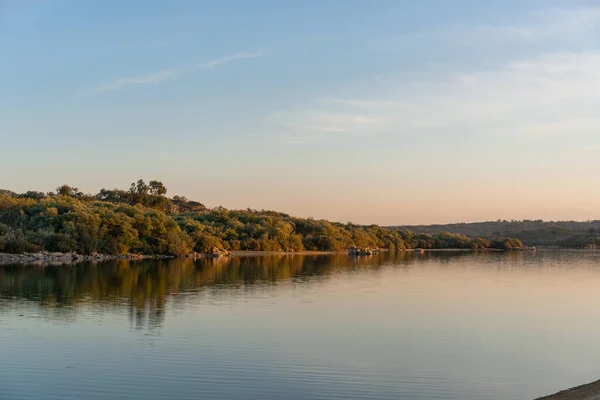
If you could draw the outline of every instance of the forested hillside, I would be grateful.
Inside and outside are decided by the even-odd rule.
[[[76,188],[64,185],[49,193],[31,191],[20,194],[5,190],[0,191],[0,252],[20,253],[43,250],[61,252],[73,251],[82,254],[154,254],[183,255],[193,252],[204,253],[215,247],[231,250],[274,251],[286,250],[291,251],[313,250],[336,251],[347,249],[353,246],[360,247],[399,249],[420,248],[509,248],[522,246],[519,240],[507,238],[489,240],[446,232],[417,234],[405,229],[388,229],[374,225],[367,226],[293,217],[284,213],[261,210],[230,210],[220,207],[209,209],[202,204],[179,196],[167,197],[167,188],[160,182],[139,180],[127,190],[105,189],[94,195],[82,193]]]

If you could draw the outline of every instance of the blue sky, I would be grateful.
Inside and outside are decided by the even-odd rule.
[[[351,1],[156,1],[0,0],[0,138],[2,145],[0,187],[21,191],[31,189],[50,190],[65,182],[92,193],[102,188],[125,187],[138,178],[163,180],[171,194],[184,195],[213,207],[275,209],[296,215],[364,223],[398,224],[485,220],[501,218],[600,219],[600,191],[592,182],[600,164],[600,4],[596,1]]]

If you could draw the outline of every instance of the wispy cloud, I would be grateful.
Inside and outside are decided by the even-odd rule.
[[[229,63],[238,60],[254,58],[260,57],[263,54],[260,52],[253,53],[241,53],[225,57],[215,59],[204,63],[198,64],[194,67],[202,69],[212,69],[221,65]]]
[[[135,85],[151,85],[160,83],[166,81],[175,79],[181,76],[186,71],[182,68],[173,68],[155,72],[132,77],[118,79],[112,82],[98,86],[93,89],[93,92],[102,92],[118,90],[126,86]]]
[[[254,53],[239,53],[229,56],[218,58],[189,67],[177,67],[131,77],[121,78],[108,83],[102,84],[92,88],[91,92],[96,93],[119,90],[127,86],[140,85],[155,85],[164,82],[180,78],[184,75],[198,69],[214,69],[225,64],[244,59],[248,59],[260,57],[263,53],[256,52]]]
[[[357,97],[320,99],[308,110],[292,110],[275,114],[271,120],[290,135],[314,139],[325,133],[351,135],[398,134],[472,132],[483,135],[503,134],[508,135],[529,135],[550,134],[567,135],[573,133],[588,134],[600,128],[600,124],[592,105],[600,106],[600,71],[596,66],[600,64],[600,53],[562,53],[544,55],[521,61],[509,63],[492,70],[457,73],[440,80],[427,81],[427,73],[419,84],[389,77],[387,82],[376,85]]]
[[[600,23],[600,7],[568,8],[545,8],[536,12],[519,14],[504,24],[459,24],[399,34],[395,34],[376,37],[368,45],[371,50],[381,53],[400,52],[405,55],[413,53],[417,56],[427,52],[439,56],[459,55],[464,59],[471,61],[478,56],[484,58],[488,62],[511,52],[515,54],[520,50],[523,54],[528,51],[536,51],[536,46],[557,47],[567,48],[571,46],[580,48],[584,46],[595,47],[597,34]]]
[[[317,139],[326,137],[333,139],[342,135],[353,135],[368,131],[377,131],[381,129],[383,121],[371,115],[360,111],[350,112],[343,111],[339,112],[331,111],[308,110],[310,111],[293,111],[273,114],[267,118],[268,122],[278,127],[278,130],[289,136],[283,140],[283,143],[292,144],[304,143]]]
[[[536,13],[536,22],[533,27],[526,29],[529,35],[540,38],[550,39],[551,38],[579,38],[584,35],[587,35],[598,30],[598,23],[600,23],[600,7],[587,7],[583,8],[575,8],[571,9],[559,8],[553,8]]]
[[[445,68],[373,76],[366,82],[353,82],[339,90],[343,95],[330,94],[307,102],[308,106],[302,109],[276,111],[270,120],[278,134],[309,142],[349,136],[365,136],[383,134],[407,136],[435,134],[442,135],[462,134],[502,138],[547,137],[576,137],[580,140],[589,140],[600,127],[600,119],[595,111],[600,105],[600,52],[594,47],[582,47],[578,38],[589,33],[600,34],[600,8],[566,11],[563,18],[547,19],[547,15],[563,15],[555,10],[536,16],[530,26],[523,24],[516,27],[481,29],[478,40],[484,48],[488,37],[496,39],[500,36],[518,42],[526,37],[553,42],[559,31],[564,33],[563,43],[576,43],[571,51],[549,52],[545,41],[538,48],[531,48],[528,57],[521,52],[508,52],[491,64],[485,55],[480,66],[475,59],[468,65],[457,64]],[[465,40],[473,33],[466,27]]]

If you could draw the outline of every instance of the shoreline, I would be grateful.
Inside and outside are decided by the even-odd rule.
[[[92,255],[83,255],[72,252],[65,253],[44,251],[36,253],[0,253],[0,265],[11,264],[33,264],[37,265],[56,264],[73,264],[81,262],[100,262],[116,260],[125,260],[134,261],[149,260],[172,259],[215,259],[232,257],[252,257],[265,256],[288,255],[324,255],[343,254],[347,255],[348,251],[300,251],[296,252],[276,251],[221,251],[210,253],[192,253],[184,256],[162,255],[131,254],[117,255],[96,254]]]
[[[81,262],[96,262],[116,260],[137,260],[170,259],[224,258],[233,256],[240,257],[249,257],[283,255],[287,256],[294,255],[305,255],[310,256],[343,254],[355,257],[369,256],[385,252],[412,252],[419,254],[430,252],[494,252],[517,251],[531,251],[536,249],[514,249],[510,250],[493,248],[474,249],[460,248],[425,249],[421,248],[411,249],[356,249],[350,249],[335,251],[259,251],[241,250],[231,251],[215,248],[209,253],[192,253],[179,256],[159,254],[129,254],[117,255],[97,254],[85,255],[74,252],[59,252],[41,251],[34,253],[0,253],[0,265],[11,264],[69,264]],[[538,250],[573,251],[591,251],[588,249],[563,249],[539,248]],[[364,254],[359,250],[365,250]]]
[[[521,249],[515,250],[508,250],[491,248],[475,249],[448,248],[446,249],[373,249],[373,254],[361,254],[353,253],[349,250],[331,251],[254,251],[243,250],[233,251],[220,250],[209,253],[193,253],[181,256],[163,255],[130,254],[118,255],[109,255],[103,254],[83,255],[72,252],[65,253],[44,251],[35,253],[0,253],[0,265],[11,264],[34,264],[38,265],[55,264],[72,264],[80,262],[98,262],[116,260],[127,260],[134,261],[168,259],[207,259],[237,257],[280,256],[288,256],[297,255],[306,256],[329,255],[347,255],[353,257],[363,257],[386,252],[412,252],[418,254],[428,253],[453,252],[495,252],[530,251]],[[537,248],[543,251],[591,251],[587,249],[561,249]]]
[[[58,252],[39,252],[37,253],[0,253],[0,265],[9,264],[34,264],[38,265],[55,264],[72,264],[80,262],[98,262],[116,260],[128,260],[165,259],[171,259],[175,256],[165,255],[150,255],[136,254],[114,255],[99,254],[89,255],[83,255],[71,252],[64,253]]]
[[[600,380],[598,380],[593,382],[568,389],[564,390],[558,392],[547,396],[540,397],[533,400],[600,400]]]
[[[336,254],[354,256],[365,256],[362,254],[351,254],[348,250],[336,251],[299,251],[295,252],[285,251],[234,251],[216,250],[211,253],[193,253],[181,256],[163,255],[130,254],[118,255],[95,254],[89,255],[83,255],[73,252],[55,252],[43,251],[35,253],[0,253],[0,265],[13,264],[55,265],[66,264],[73,264],[81,262],[99,262],[117,260],[128,260],[133,261],[167,259],[209,259],[235,257],[281,256],[300,255],[306,256],[327,255],[334,255]],[[463,249],[431,249],[426,251],[460,251]],[[385,252],[389,252],[389,249],[378,249],[375,253]],[[416,249],[397,250],[399,251],[412,252]],[[471,251],[469,248],[464,250]]]
[[[289,251],[255,251],[242,250],[238,251],[231,251],[232,256],[239,256],[243,257],[252,256],[260,256],[283,255],[321,255],[344,254],[348,254],[348,251],[299,251],[295,252]]]

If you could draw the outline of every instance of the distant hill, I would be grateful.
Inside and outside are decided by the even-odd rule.
[[[446,224],[393,226],[388,228],[396,230],[410,230],[416,233],[437,234],[446,231],[455,232],[470,237],[479,237],[490,239],[501,237],[515,237],[520,238],[524,245],[534,246],[584,247],[591,245],[600,244],[600,220],[586,221],[574,221],[510,220],[499,220],[482,222]]]

